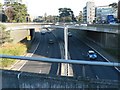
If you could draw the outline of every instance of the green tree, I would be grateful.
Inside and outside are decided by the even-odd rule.
[[[118,8],[118,4],[117,3],[113,3],[108,5],[111,6],[116,12]]]
[[[77,15],[77,20],[78,22],[82,22],[83,21],[83,17],[82,13],[83,15],[82,11],[80,11],[78,17]]]
[[[8,6],[5,10],[4,12],[8,19],[8,22],[12,22],[14,20],[15,12],[12,6]]]
[[[21,4],[16,2],[12,4],[9,4],[6,6],[11,8],[8,8],[6,14],[11,21],[12,19],[12,23],[13,21],[16,22],[26,22],[27,8],[25,4]],[[5,9],[5,11],[6,11],[6,10]]]
[[[7,20],[7,16],[4,14],[3,9],[2,7],[4,6],[0,3],[0,21],[2,22],[6,22]]]
[[[0,2],[0,7],[1,9],[2,5]]]
[[[69,8],[59,8],[59,15],[60,21],[68,22],[75,21],[77,20],[75,19],[73,11]]]

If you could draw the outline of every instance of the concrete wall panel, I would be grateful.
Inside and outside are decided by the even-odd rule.
[[[13,39],[13,43],[15,43],[19,42],[25,38],[29,35],[29,30],[11,30],[10,33],[11,38]]]

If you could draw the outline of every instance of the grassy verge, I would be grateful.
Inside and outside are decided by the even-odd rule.
[[[4,43],[1,47],[0,45],[0,54],[13,55],[17,56],[18,55],[24,55],[25,54],[27,49],[26,46],[26,45],[19,43],[15,44],[7,43],[5,45]],[[15,63],[17,61],[13,59],[7,59],[3,58],[5,59],[2,58],[0,64],[2,69],[3,68],[7,67]]]

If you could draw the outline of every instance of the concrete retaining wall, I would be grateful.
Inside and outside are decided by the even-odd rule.
[[[104,48],[108,48],[117,49],[118,47],[118,34],[109,33],[97,32],[90,31],[86,31],[86,36],[91,39],[102,47]]]
[[[26,30],[11,30],[10,32],[10,36],[13,41],[13,43],[17,43],[21,41],[26,38],[26,37],[30,35],[31,36],[31,40],[33,40],[35,35],[35,30],[33,29],[29,29],[31,30],[28,29]]]
[[[96,43],[103,48],[107,48],[114,49],[118,50],[119,48],[119,41],[118,43],[119,40],[118,39],[120,38],[119,34],[113,33],[100,32],[94,31],[80,30],[71,30],[71,32],[76,34],[76,36],[83,39],[84,40],[85,39],[89,39]]]
[[[11,30],[10,33],[10,35],[13,41],[13,43],[15,43],[19,42],[25,38],[29,35],[29,30]]]
[[[52,90],[54,88],[66,88],[64,89],[70,88],[74,89],[79,88],[88,88],[84,90],[87,90],[91,88],[95,88],[99,87],[104,88],[118,88],[119,85],[117,81],[112,81],[112,82],[107,80],[105,81],[106,80],[101,80],[91,79],[79,77],[80,78],[68,77],[52,76],[42,74],[28,73],[26,72],[12,71],[3,70],[2,73],[2,88],[32,88],[30,89],[35,88],[39,88],[39,89],[43,88],[47,88],[47,90]]]

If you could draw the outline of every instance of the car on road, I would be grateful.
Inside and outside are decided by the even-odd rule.
[[[49,39],[49,44],[54,44],[54,41],[51,39]]]
[[[79,26],[79,24],[75,24],[75,26]]]
[[[43,31],[42,30],[41,35],[45,35],[45,33],[47,32]]]
[[[71,37],[72,37],[72,33],[70,32],[68,32],[68,36]]]
[[[87,26],[87,24],[79,24],[82,26]]]
[[[97,54],[92,50],[89,50],[88,53],[88,55],[87,55],[89,59],[96,59],[97,58]]]

